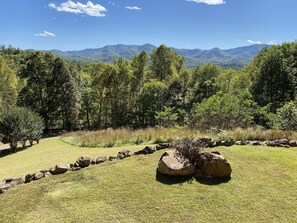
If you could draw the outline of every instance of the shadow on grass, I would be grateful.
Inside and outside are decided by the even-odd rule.
[[[161,183],[169,185],[177,184],[182,185],[183,183],[187,183],[191,184],[195,180],[199,183],[201,184],[208,185],[212,186],[217,185],[224,183],[228,183],[231,179],[231,177],[225,178],[213,179],[215,178],[196,177],[190,176],[181,177],[183,176],[177,177],[164,175],[158,172],[158,170],[156,170],[156,180],[160,182]]]
[[[231,177],[223,178],[211,178],[199,177],[195,177],[195,180],[201,184],[213,186],[211,185],[217,185],[225,183],[228,183],[231,179]]]
[[[158,170],[156,170],[156,180],[160,182],[161,183],[169,185],[178,184],[182,185],[184,183],[192,183],[194,178],[192,176],[182,177],[175,177],[164,175],[158,172]]]

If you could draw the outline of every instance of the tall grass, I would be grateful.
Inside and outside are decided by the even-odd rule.
[[[229,139],[231,138],[237,140],[257,140],[261,141],[270,140],[284,139],[285,138],[290,140],[297,139],[297,132],[292,131],[272,130],[273,129],[265,130],[263,127],[257,126],[256,127],[244,129],[240,128],[234,129],[236,130],[224,132],[219,134],[219,138],[222,139]]]
[[[123,129],[111,129],[96,131],[81,131],[69,133],[65,134],[61,137],[62,141],[75,145],[83,147],[109,147],[125,145],[152,144],[175,141],[179,139],[187,137],[192,138],[206,136],[196,130],[194,130],[183,128],[151,128],[136,130],[121,128]]]

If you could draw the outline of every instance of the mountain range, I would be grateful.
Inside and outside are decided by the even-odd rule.
[[[214,48],[209,50],[193,49],[186,49],[170,48],[179,54],[185,57],[185,65],[188,67],[195,67],[198,65],[202,65],[208,62],[211,62],[225,68],[231,67],[236,68],[241,68],[245,65],[249,63],[254,56],[264,47],[270,47],[270,45],[262,44],[256,44],[252,45],[223,50],[224,49]],[[81,61],[98,62],[111,62],[115,59],[121,57],[127,59],[131,59],[135,55],[139,54],[143,50],[149,54],[157,47],[151,44],[137,45],[129,45],[119,44],[117,45],[108,45],[101,48],[93,49],[87,49],[75,51],[67,51],[51,50],[49,51],[57,55],[66,59],[73,60]]]

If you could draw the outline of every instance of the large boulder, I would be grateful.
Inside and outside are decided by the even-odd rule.
[[[76,162],[79,166],[79,167],[83,168],[88,167],[91,163],[91,158],[86,156],[82,156],[78,158]]]
[[[194,174],[195,170],[195,166],[191,164],[188,160],[183,159],[179,156],[177,154],[176,150],[170,150],[166,152],[161,156],[161,157],[158,164],[158,169],[157,169],[159,173],[164,174],[170,176],[190,176]]]
[[[60,164],[58,165],[57,165],[54,167],[50,169],[50,173],[54,175],[61,174],[66,172],[70,169],[70,165],[66,164]]]
[[[212,178],[226,178],[231,176],[232,169],[228,161],[218,152],[202,152],[199,156],[196,166],[197,170],[196,169],[197,176],[207,177]]]

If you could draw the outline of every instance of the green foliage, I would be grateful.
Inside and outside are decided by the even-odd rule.
[[[165,80],[170,77],[179,72],[181,69],[184,62],[184,58],[164,45],[162,45],[152,51],[151,58],[151,66],[152,78],[157,79],[161,81]]]
[[[196,105],[193,111],[193,125],[201,129],[209,129],[213,128],[220,129],[231,129],[237,127],[247,127],[251,125],[253,120],[253,115],[257,107],[255,103],[251,99],[251,94],[246,91],[242,91],[239,95],[235,95],[219,93],[207,99]]]
[[[274,46],[269,49],[265,48],[256,56],[250,65],[248,69],[251,75],[252,79],[251,92],[256,102],[261,106],[271,104],[271,112],[275,112],[279,108],[285,103],[289,101],[294,99],[296,92],[296,62],[297,55],[294,56],[294,49],[296,49],[297,43],[293,43],[289,44],[284,44],[280,46]]]
[[[296,101],[291,101],[287,103],[282,107],[277,110],[276,117],[276,121],[274,125],[275,128],[278,128],[282,130],[287,130],[296,131],[297,129],[297,105]]]
[[[166,127],[170,127],[174,126],[178,118],[178,114],[177,113],[173,113],[173,109],[169,107],[164,107],[164,111],[158,112],[156,114],[156,118],[160,124],[161,126]]]
[[[0,97],[1,103],[3,107],[6,107],[10,105],[15,105],[16,103],[17,98],[17,94],[18,80],[15,72],[11,69],[8,66],[5,59],[0,54]]]
[[[9,143],[11,148],[13,152],[16,152],[17,146],[19,142],[23,142],[23,146],[27,140],[33,141],[34,140],[40,140],[43,130],[43,121],[38,115],[31,111],[25,108],[11,107],[4,111],[2,118],[0,122],[0,133],[3,137],[3,141]]]
[[[47,130],[51,128],[61,128],[72,129],[76,127],[80,104],[80,93],[79,84],[80,78],[75,68],[69,65],[61,59],[57,58],[50,53],[32,52],[27,55],[26,64],[22,70],[21,75],[26,81],[26,86],[21,91],[19,96],[18,103],[21,106],[28,107],[43,117],[46,129]]]

